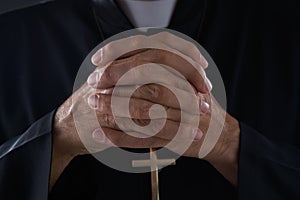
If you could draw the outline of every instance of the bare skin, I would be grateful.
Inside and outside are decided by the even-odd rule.
[[[159,133],[152,137],[148,138],[136,138],[124,133],[120,129],[111,113],[110,104],[111,95],[116,82],[126,71],[142,64],[150,62],[155,63],[162,63],[175,69],[179,69],[190,64],[176,55],[167,51],[155,49],[137,51],[120,58],[109,65],[109,70],[103,71],[101,80],[96,79],[98,76],[96,72],[90,76],[88,81],[65,102],[57,111],[55,118],[53,129],[53,151],[50,182],[50,190],[67,165],[75,156],[89,153],[82,143],[82,137],[86,138],[93,148],[93,152],[98,152],[115,145],[120,147],[139,148],[161,147],[167,145],[174,136],[181,120],[180,115],[180,107],[173,94],[164,87],[156,84],[151,84],[145,85],[136,90],[130,101],[130,109],[131,116],[137,124],[144,125],[148,123],[150,119],[148,113],[149,108],[154,104],[159,104],[165,107],[167,111],[167,117],[165,126]],[[221,174],[233,184],[237,185],[237,180],[239,136],[240,131],[238,121],[228,114],[226,114],[226,120],[221,135],[213,149],[204,159],[211,163]],[[196,91],[200,92],[199,99],[199,103],[201,119],[199,126],[195,128],[188,120],[184,122],[184,130],[181,134],[182,139],[193,140],[192,144],[184,154],[184,156],[199,158],[199,151],[211,119],[211,107],[216,105],[216,109],[224,112],[222,108],[210,96],[209,91],[211,88],[206,79],[196,74],[193,70],[187,70],[190,68],[186,68],[185,75],[190,83],[192,83]],[[74,122],[74,111],[82,110],[83,118],[88,120],[92,114],[96,111],[98,121],[102,128],[102,131],[98,129],[97,125],[86,127],[85,136],[79,135]],[[191,91],[185,91],[183,81],[179,76],[172,76],[173,85],[186,99],[190,99]],[[93,63],[97,66],[103,65],[107,58],[103,57],[100,59],[93,56]],[[186,114],[192,119],[195,113],[187,107]],[[196,60],[203,68],[207,67],[205,61],[201,60]],[[117,94],[120,101],[126,96],[126,92]],[[133,87],[132,83],[123,86],[124,91],[128,88]],[[127,127],[129,131],[136,132],[136,134],[145,134]],[[196,57],[194,53],[186,53],[190,57]]]

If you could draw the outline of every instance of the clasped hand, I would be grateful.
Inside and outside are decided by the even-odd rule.
[[[97,68],[89,77],[86,83],[69,98],[57,111],[54,125],[57,141],[64,141],[61,150],[73,156],[89,153],[98,152],[113,146],[133,148],[163,147],[176,137],[176,144],[171,150],[176,152],[176,147],[183,141],[190,140],[191,144],[183,154],[187,156],[199,158],[199,151],[206,135],[210,122],[218,119],[212,119],[211,111],[214,109],[217,113],[225,113],[225,119],[221,133],[211,151],[204,159],[217,164],[224,161],[220,158],[225,152],[236,153],[238,146],[238,122],[222,109],[210,94],[212,87],[203,70],[209,65],[197,48],[191,43],[169,33],[160,33],[150,37],[150,43],[146,42],[149,36],[137,36],[112,42],[97,51],[92,58],[92,62]],[[165,77],[158,79],[158,84],[145,81],[148,77]],[[122,82],[119,82],[123,75],[130,71],[132,77]],[[158,71],[152,72],[154,66],[161,66]],[[152,123],[148,131],[142,128]],[[138,70],[140,66],[146,66],[145,70]],[[178,98],[184,99],[179,104]],[[162,107],[166,112],[160,112]],[[118,111],[116,116],[113,110]],[[156,134],[150,135],[156,130]],[[116,103],[112,104],[113,98]],[[130,122],[134,121],[134,126]],[[199,107],[195,109],[194,105]]]

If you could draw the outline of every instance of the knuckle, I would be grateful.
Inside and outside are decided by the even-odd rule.
[[[98,105],[99,111],[104,112],[109,112],[110,110],[110,97],[109,99],[107,95],[97,95],[98,101]]]
[[[170,57],[170,52],[163,50],[159,50],[155,51],[155,57],[159,59],[159,63],[163,63],[161,64],[167,63],[167,62]]]
[[[144,119],[133,119],[133,120],[137,125],[142,126],[147,126],[150,122],[150,120]]]
[[[114,41],[112,42],[111,42],[107,44],[102,48],[104,52],[105,51],[110,51],[111,50],[116,46],[117,42],[118,41]]]
[[[148,116],[149,110],[151,106],[148,102],[145,102],[143,101],[140,106],[136,109],[135,108],[137,116],[143,117]]]
[[[123,147],[124,146],[123,142],[124,140],[122,136],[121,134],[121,136],[119,135],[111,134],[109,137],[109,139],[113,145],[120,147]]]
[[[152,146],[153,142],[154,144],[153,139],[148,138],[146,139],[142,138],[144,139],[140,139],[139,142],[139,146],[143,148],[149,147]]]
[[[115,76],[115,72],[112,64],[111,66],[107,68],[107,75],[109,79],[109,80],[113,80]]]
[[[167,40],[171,39],[173,35],[170,33],[166,31],[162,31],[164,32],[161,32],[159,36],[163,39],[166,40]]]
[[[107,114],[103,114],[103,117],[102,115],[104,123],[109,127],[115,127],[116,125],[115,126],[115,121],[112,115]]]
[[[197,82],[198,85],[203,85],[204,83],[205,78],[203,74],[197,72],[199,71],[195,70],[192,70],[188,75],[188,76],[187,78],[194,83]],[[195,73],[192,72],[194,71]]]
[[[111,105],[111,97],[107,95],[102,95],[106,98],[103,99],[105,99],[105,103],[109,108]]]
[[[200,74],[193,73],[192,74],[192,70],[190,74],[189,72],[189,78],[193,80],[195,80],[199,75]],[[200,76],[201,76],[202,75],[200,75]],[[200,82],[200,84],[201,84],[201,83]]]
[[[138,106],[133,104],[131,105],[130,106],[130,112],[132,116],[133,114],[133,118],[141,117],[145,116],[145,109],[144,105],[142,105]]]
[[[160,88],[157,84],[150,84],[145,87],[146,91],[146,95],[147,94],[149,98],[156,100],[159,99],[161,93]]]
[[[187,41],[187,46],[190,51],[196,53],[200,55],[200,52],[196,45],[189,41]]]
[[[145,55],[147,55],[144,59],[149,62],[157,63],[161,63],[161,64],[165,63],[165,62],[167,58],[167,51],[157,48],[152,48],[145,52]]]
[[[114,42],[113,42],[106,44],[103,48],[103,50],[108,49],[110,49],[113,45]]]
[[[110,100],[107,95],[98,95],[99,103],[106,106],[110,105]]]
[[[178,110],[172,109],[174,108],[166,107],[167,116],[170,116],[170,118],[176,121],[180,121],[181,119],[181,112]],[[179,109],[181,109],[180,107]]]
[[[130,51],[132,52],[128,52],[134,54],[126,58],[131,62],[141,59],[139,58],[141,58],[140,53],[135,53],[137,54],[133,53],[136,51]]]
[[[141,54],[137,54],[133,56],[130,58],[130,63],[129,63],[132,67],[136,67],[137,66],[141,63],[142,57],[142,55]]]
[[[129,107],[130,113],[132,118],[134,118],[140,115],[139,110],[138,108],[137,110],[133,104],[130,104]]]
[[[132,49],[137,50],[135,49],[139,49],[139,46],[140,48],[142,42],[145,40],[145,36],[141,35],[138,35],[133,37],[132,36],[131,41]]]
[[[184,116],[183,122],[190,125],[195,125],[199,124],[199,118],[200,120],[199,116],[195,115],[188,115],[188,114]]]
[[[105,81],[110,81],[112,78],[113,72],[111,71],[113,71],[111,66],[110,66],[106,68],[102,76],[103,77]]]

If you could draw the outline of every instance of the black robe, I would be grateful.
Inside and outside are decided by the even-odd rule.
[[[277,1],[269,0],[246,0],[242,1],[226,0],[179,0],[169,28],[186,34],[198,41],[210,54],[218,66],[224,80],[228,101],[228,112],[239,120],[241,129],[238,180],[238,188],[234,187],[207,162],[197,159],[181,157],[175,166],[166,167],[159,173],[161,199],[240,199],[244,200],[261,199],[300,199],[300,136],[299,132],[300,98],[300,40],[300,17],[296,0]],[[0,93],[0,199],[4,200],[85,199],[122,199],[139,200],[151,198],[150,179],[149,173],[141,174],[130,174],[117,171],[102,164],[90,155],[76,157],[64,171],[50,194],[48,190],[51,156],[51,134],[54,110],[70,96],[77,71],[86,55],[105,38],[133,27],[112,0],[100,0],[96,2],[85,0],[57,0],[5,12],[0,15]]]

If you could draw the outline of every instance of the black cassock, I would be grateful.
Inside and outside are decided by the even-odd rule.
[[[191,158],[180,158],[175,166],[164,168],[160,173],[160,185],[161,199],[240,199],[244,200],[261,199],[300,199],[300,124],[300,39],[300,17],[296,0],[277,1],[269,0],[247,0],[241,1],[225,0],[179,0],[169,28],[186,34],[198,41],[210,54],[216,63],[223,77],[228,97],[228,111],[240,121],[241,131],[238,188],[236,189],[207,162]],[[127,199],[134,200],[151,199],[150,174],[130,174],[117,171],[107,167],[96,160],[90,155],[76,157],[66,169],[49,195],[48,189],[51,155],[51,129],[54,110],[70,96],[77,71],[85,57],[91,50],[105,38],[133,27],[114,2],[110,0],[89,1],[85,0],[57,0],[7,12],[0,15],[0,96],[0,200],[38,200],[51,199]]]

